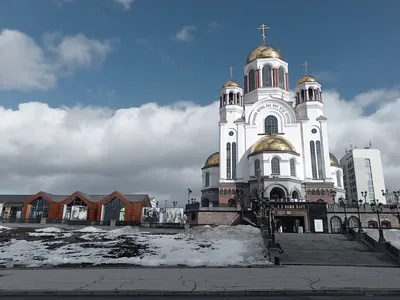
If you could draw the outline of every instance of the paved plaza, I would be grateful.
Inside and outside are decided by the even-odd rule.
[[[394,292],[400,294],[399,282],[400,278],[400,268],[356,267],[343,267],[333,266],[329,267],[311,266],[283,266],[281,267],[259,268],[135,268],[126,269],[122,268],[114,269],[108,268],[78,269],[38,269],[34,270],[24,269],[5,269],[0,271],[1,296],[16,295],[27,292],[39,295],[51,292],[55,295],[71,295],[96,293],[101,296],[103,292],[108,295],[115,294],[123,295],[142,294],[151,294],[156,295],[172,293],[191,293],[195,295],[213,294],[248,295],[258,295],[265,293],[281,295],[293,293],[302,295],[313,294],[317,295],[341,293],[357,295]]]

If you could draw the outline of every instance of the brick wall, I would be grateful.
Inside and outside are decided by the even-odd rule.
[[[370,221],[374,221],[378,222],[377,214],[372,212],[361,212],[360,216],[362,227],[368,227],[368,222]],[[400,226],[397,217],[390,213],[381,213],[380,216],[381,222],[384,221],[388,221],[391,223],[391,227],[394,228],[399,228]],[[328,221],[329,232],[331,232],[331,219],[333,216],[337,216],[341,218],[342,222],[344,221],[345,217],[345,216],[344,212],[338,212],[336,213],[331,212],[327,213]],[[356,217],[358,220],[358,213],[348,212],[347,215],[347,219],[348,219],[352,216]]]
[[[239,215],[239,212],[209,212],[211,211],[205,212],[199,211],[197,214],[197,224],[200,225],[231,225],[236,219]]]

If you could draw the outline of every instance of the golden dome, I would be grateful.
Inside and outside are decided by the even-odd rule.
[[[203,168],[219,166],[220,159],[220,155],[219,152],[215,152],[209,156],[205,162],[205,164]]]
[[[337,158],[331,153],[329,153],[330,159],[330,166],[339,166],[340,164]]]
[[[247,64],[257,59],[264,58],[278,58],[283,60],[283,56],[279,49],[276,48],[268,45],[261,45],[253,50],[248,56],[247,59]]]
[[[233,80],[229,80],[227,81],[223,84],[221,88],[232,87],[236,87],[240,88],[240,84]]]
[[[316,78],[310,75],[306,75],[304,76],[298,80],[297,85],[299,85],[306,82],[317,82]]]
[[[287,140],[281,136],[277,135],[267,135],[258,140],[252,147],[250,153],[250,155],[264,152],[295,152],[295,149],[293,145]]]

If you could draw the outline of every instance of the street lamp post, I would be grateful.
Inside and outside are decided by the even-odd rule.
[[[400,217],[399,204],[400,190],[398,191],[394,191],[393,194],[395,198],[395,204],[390,206],[391,211],[393,216],[397,217],[398,222],[398,226],[400,226]],[[388,190],[384,191],[383,189],[382,191],[382,195],[385,196],[385,197],[387,201]]]
[[[190,196],[192,193],[192,191],[189,187],[188,189],[188,195],[187,200],[188,198],[188,204],[190,204]]]
[[[330,189],[330,194],[333,200],[333,213],[335,210],[335,200],[337,192],[336,191],[332,189],[331,191]]]
[[[364,208],[367,203],[367,200],[366,200],[368,193],[367,191],[362,191],[361,194],[364,199]]]
[[[384,239],[383,231],[381,225],[380,217],[380,213],[382,213],[383,209],[383,204],[378,202],[380,201],[378,199],[374,199],[370,204],[371,209],[375,212],[377,213],[378,222],[379,238],[379,242],[386,242],[385,237]]]
[[[342,206],[344,210],[345,219],[344,220],[344,233],[347,234],[347,213],[346,208],[347,204],[346,200],[342,197],[341,198],[340,196],[339,201],[340,206]]]
[[[360,206],[362,205],[363,201],[363,200],[359,199],[361,200],[354,200],[352,201],[353,205],[357,207],[358,221],[358,233],[362,233],[363,232],[362,227],[362,225],[360,215]]]

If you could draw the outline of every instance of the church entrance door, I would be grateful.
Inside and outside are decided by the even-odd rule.
[[[304,217],[296,216],[276,216],[275,218],[277,226],[277,228],[280,224],[282,227],[282,232],[287,233],[298,233],[299,231],[299,227],[302,227],[304,233]]]

